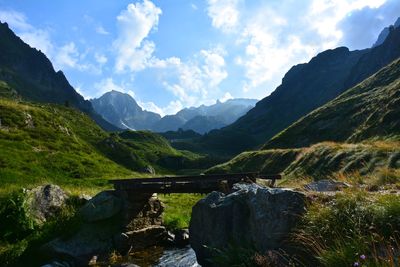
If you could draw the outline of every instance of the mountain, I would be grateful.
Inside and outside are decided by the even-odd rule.
[[[334,176],[345,177],[342,175],[351,174],[355,177],[362,175],[368,175],[370,179],[380,181],[386,177],[398,177],[400,168],[400,58],[375,74],[299,120],[267,142],[260,151],[243,152],[226,163],[215,166],[206,172],[211,173],[229,173],[255,171],[267,173],[284,173],[287,179],[294,178],[298,180],[304,178],[324,179]]]
[[[356,51],[350,51],[344,47],[326,51],[319,54],[308,63],[294,66],[285,75],[280,86],[269,96],[258,102],[256,106],[245,115],[232,124],[219,130],[214,130],[197,140],[196,145],[198,151],[206,151],[210,153],[227,154],[235,154],[247,150],[256,148],[306,114],[328,102],[374,73],[400,56],[400,28],[393,28],[382,45],[373,48]],[[183,147],[185,144],[174,144],[178,147]]]
[[[24,99],[37,102],[48,103],[53,103],[70,106],[76,108],[89,115],[101,126],[105,129],[112,131],[119,130],[118,128],[107,122],[95,112],[89,101],[87,101],[79,94],[75,90],[69,83],[62,71],[55,71],[50,61],[42,52],[30,47],[11,31],[6,23],[0,23],[0,79],[8,83]]]
[[[190,129],[202,134],[207,132],[213,129],[217,129],[232,123],[245,114],[258,102],[254,99],[231,99],[224,102],[217,101],[216,104],[208,106],[202,105],[198,107],[185,108],[174,115],[169,115],[162,118],[153,128],[153,130],[158,132],[175,131],[180,128],[188,130]]]
[[[146,111],[142,109],[130,95],[116,91],[111,91],[106,93],[99,98],[90,100],[96,112],[103,116],[107,121],[120,128],[123,129],[148,130],[151,129],[153,124],[161,119],[160,115],[155,113]]]
[[[262,149],[279,148],[291,148],[306,147],[323,141],[346,142],[360,142],[369,139],[400,139],[400,58],[369,78],[350,89],[335,99],[315,110],[299,120],[267,142]]]
[[[399,17],[396,22],[392,25],[388,27],[385,27],[381,32],[378,37],[377,41],[374,43],[373,47],[381,45],[386,39],[389,34],[391,28],[393,27],[398,28],[396,27],[400,27],[400,17]]]

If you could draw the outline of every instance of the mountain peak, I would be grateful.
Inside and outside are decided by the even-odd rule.
[[[400,16],[393,25],[389,25],[389,26],[384,28],[379,35],[376,42],[374,43],[372,47],[375,47],[380,45],[385,41],[389,34],[392,29],[400,27]]]

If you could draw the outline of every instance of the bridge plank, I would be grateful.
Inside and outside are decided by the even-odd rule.
[[[242,181],[249,181],[254,182],[258,179],[265,179],[272,180],[272,184],[277,179],[281,179],[281,174],[262,174],[254,172],[249,173],[219,174],[191,176],[173,176],[149,178],[138,178],[124,179],[110,180],[116,190],[126,190],[131,192],[144,193],[206,193],[221,189],[223,183],[224,183],[231,187],[234,183]]]

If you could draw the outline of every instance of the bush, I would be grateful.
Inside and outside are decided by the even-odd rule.
[[[26,204],[26,196],[25,192],[21,190],[12,194],[0,203],[0,237],[2,241],[13,242],[24,238],[33,232],[37,227],[34,222],[29,216]]]

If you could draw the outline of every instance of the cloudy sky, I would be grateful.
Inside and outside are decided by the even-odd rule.
[[[320,51],[345,45],[353,50],[370,47],[384,27],[394,23],[400,15],[400,0],[186,0],[132,0],[128,1],[92,0],[75,1],[65,0],[0,0],[0,20],[7,23],[25,42],[42,51],[51,59],[56,70],[62,70],[75,88],[87,99],[97,97],[110,90],[117,90],[131,94],[143,108],[163,114],[172,114],[184,107],[213,103],[218,99],[223,100],[240,97],[260,99],[270,94],[280,83],[283,76],[292,65],[308,61]]]

